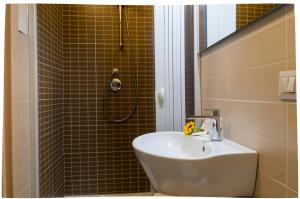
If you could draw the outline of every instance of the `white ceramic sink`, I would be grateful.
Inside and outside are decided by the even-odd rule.
[[[132,144],[139,161],[144,169],[153,186],[158,192],[171,195],[192,196],[226,196],[230,197],[237,196],[252,196],[255,184],[257,163],[257,154],[255,151],[245,147],[226,139],[220,141],[212,142],[205,138],[198,136],[184,136],[182,132],[157,132],[143,135],[135,138]]]

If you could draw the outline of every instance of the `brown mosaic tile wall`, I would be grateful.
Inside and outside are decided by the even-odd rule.
[[[186,111],[186,115],[194,115],[194,29],[194,25],[193,6],[191,5],[187,5],[184,7],[185,23],[185,74],[185,95]]]
[[[201,52],[207,48],[207,44],[206,43],[207,39],[206,30],[207,29],[206,26],[206,5],[199,5],[199,44],[200,52]]]
[[[119,193],[140,192],[150,191],[150,184],[143,170],[137,160],[131,145],[132,141],[136,136],[146,133],[155,131],[155,105],[154,92],[155,80],[154,75],[153,6],[128,6],[129,27],[132,38],[135,70],[138,76],[139,101],[137,110],[132,117],[124,123],[116,124],[106,121],[103,111],[103,104],[104,90],[114,67],[119,68],[122,90],[117,93],[109,92],[107,101],[109,112],[116,119],[126,116],[134,102],[134,85],[130,70],[124,8],[122,16],[122,31],[124,47],[123,51],[119,51],[119,14],[117,6],[67,5],[63,5],[63,41],[64,63],[64,143],[65,165],[65,195],[85,195]]]
[[[236,7],[236,26],[237,30],[245,26],[249,23],[262,16],[266,14],[275,8],[278,7],[278,4],[237,4]]]
[[[39,161],[40,197],[58,197],[64,195],[64,172],[63,149],[63,81],[62,36],[62,5],[37,5],[38,43],[38,74],[39,108]]]

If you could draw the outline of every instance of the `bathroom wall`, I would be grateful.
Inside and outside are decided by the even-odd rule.
[[[65,195],[86,195],[120,193],[145,192],[150,191],[150,184],[144,172],[136,158],[131,145],[132,141],[136,136],[146,133],[155,131],[154,67],[153,6],[128,6],[128,13],[129,27],[132,43],[134,70],[137,75],[139,98],[138,107],[133,116],[125,122],[116,124],[106,121],[103,110],[103,101],[106,84],[110,77],[114,67],[119,69],[119,77],[122,82],[122,90],[117,93],[108,92],[107,99],[108,112],[114,119],[120,119],[130,112],[135,100],[135,89],[134,82],[130,73],[130,66],[124,6],[122,9],[122,41],[124,45],[124,49],[120,51],[119,46],[119,12],[118,6],[68,5],[63,5],[63,42],[64,74],[63,78],[64,102],[64,140],[65,174]]]
[[[13,197],[13,187],[12,164],[13,166],[12,159],[12,127],[11,114],[12,116],[11,107],[11,50],[11,5],[7,4],[5,10],[5,45],[4,52],[5,50],[4,57],[4,96],[3,98],[5,106],[3,108],[3,116],[4,114],[3,121],[3,149],[2,172],[2,176],[3,174],[2,181],[3,185],[2,190],[2,197]]]
[[[200,35],[199,40],[199,48],[201,53],[204,49],[208,48],[207,47],[207,43],[206,45],[207,40],[206,29],[206,19],[207,21],[206,14],[206,6],[204,5],[199,5],[199,37]]]
[[[219,108],[221,111],[222,120],[221,124],[224,130],[224,136],[246,146],[250,147],[258,152],[258,171],[254,196],[259,197],[297,197],[298,190],[297,167],[297,141],[296,110],[296,102],[288,101],[281,101],[278,96],[279,72],[287,70],[295,70],[296,63],[295,56],[295,19],[292,5],[280,9],[256,23],[246,28],[220,44],[209,49],[201,55],[201,77],[202,105],[203,109],[208,108]]]
[[[11,147],[11,153],[5,154],[11,156],[4,160],[10,161],[11,165],[7,164],[4,166],[11,166],[11,171],[5,170],[9,172],[3,176],[12,174],[11,183],[3,178],[3,183],[7,183],[6,186],[12,186],[10,187],[2,187],[11,189],[12,193],[7,193],[9,197],[27,197],[36,196],[35,187],[36,172],[34,163],[35,151],[34,152],[35,145],[31,140],[34,136],[32,133],[34,117],[31,117],[31,106],[33,101],[31,93],[34,89],[31,84],[33,80],[31,71],[34,67],[32,56],[33,52],[32,43],[34,29],[33,10],[33,6],[24,4],[12,4],[7,7],[10,16],[6,22],[11,24],[5,27],[11,30],[7,30],[10,37],[6,37],[6,50],[10,50],[10,52],[5,52],[6,61],[5,66],[5,75],[10,75],[10,77],[5,77],[5,100],[10,99],[10,103],[5,104],[5,115],[4,126],[5,128],[4,139],[8,138],[7,135],[11,136],[11,142],[5,142],[6,150]],[[26,24],[27,30],[22,32],[19,25],[21,23]],[[6,60],[10,57],[10,61]],[[29,12],[23,12],[27,10]]]
[[[37,18],[38,50],[38,82],[39,102],[38,104],[39,108],[38,112],[39,116],[39,175],[40,197],[60,197],[64,195],[64,181],[63,136],[63,110],[63,71],[62,34],[62,5],[57,5],[51,4],[47,5],[43,4],[37,4]]]
[[[237,4],[236,7],[236,28],[237,30],[245,26],[251,22],[264,15],[268,13],[272,10],[279,6],[279,4]]]
[[[36,146],[32,141],[35,137],[34,118],[32,111],[32,104],[36,102],[32,95],[36,89],[31,85],[34,80],[32,70],[36,68],[34,63],[33,54],[34,23],[33,12],[33,6],[25,4],[6,4],[5,34],[4,79],[4,110],[3,154],[3,192],[2,197],[35,197],[37,193],[36,186],[37,175],[35,161],[37,153]],[[21,24],[26,24],[26,30],[21,28]]]
[[[129,27],[132,40],[133,60],[138,82],[139,103],[137,109],[129,120],[120,124],[114,124],[106,121],[103,111],[103,100],[106,83],[110,77],[113,67],[119,68],[119,76],[122,82],[122,90],[118,93],[108,92],[107,99],[109,113],[117,119],[128,114],[134,102],[135,91],[134,82],[130,73],[130,65],[124,10],[122,16],[122,40],[124,47],[123,51],[119,51],[119,15],[117,6],[54,5],[45,5],[39,4],[37,8],[38,28],[38,57],[39,79],[39,137],[40,197],[47,197],[69,195],[87,195],[113,193],[145,192],[150,190],[150,185],[132,150],[131,143],[134,138],[141,134],[155,131],[154,77],[153,6],[128,6],[128,13]]]
[[[194,99],[194,7],[191,5],[188,5],[184,6],[184,17],[185,23],[184,21],[185,28],[184,26],[185,36],[185,105],[186,115],[194,115],[194,106],[195,108]]]

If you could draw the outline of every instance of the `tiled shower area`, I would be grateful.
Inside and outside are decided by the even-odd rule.
[[[155,131],[155,120],[154,31],[153,6],[132,6],[122,7],[122,23],[121,34],[124,47],[121,51],[119,47],[120,37],[120,29],[119,10],[118,6],[98,5],[46,5],[38,4],[37,9],[38,36],[39,132],[39,181],[40,197],[53,197],[79,195],[91,195],[145,192],[150,191],[150,184],[142,168],[137,160],[131,145],[133,139],[139,135]],[[113,68],[119,68],[119,77],[122,82],[122,90],[116,93],[108,92],[106,100],[108,113],[115,119],[119,119],[125,116],[130,112],[135,101],[135,92],[138,92],[138,105],[136,111],[127,121],[120,123],[114,123],[107,121],[104,114],[103,105],[105,89],[112,73]],[[125,9],[128,9],[128,25],[131,38],[134,68],[137,77],[138,89],[136,90],[130,69],[130,60],[126,28]]]

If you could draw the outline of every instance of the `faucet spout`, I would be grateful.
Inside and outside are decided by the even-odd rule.
[[[222,128],[220,126],[220,110],[218,109],[205,109],[208,111],[212,111],[212,115],[205,115],[187,116],[187,120],[204,119],[214,119],[216,123],[216,130],[212,132],[209,132],[211,136],[211,141],[221,141],[221,134]]]

